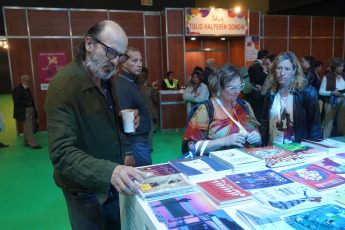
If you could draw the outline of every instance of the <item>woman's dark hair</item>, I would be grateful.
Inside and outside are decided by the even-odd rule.
[[[230,64],[223,64],[216,69],[209,78],[209,91],[213,94],[211,95],[216,96],[218,97],[228,84],[229,82],[238,77],[241,78],[242,74],[238,67],[234,65]]]
[[[266,57],[270,60],[271,63],[275,62],[274,61],[274,59],[278,56],[275,54],[271,54]]]
[[[332,72],[334,73],[336,68],[342,65],[344,65],[344,60],[341,58],[333,58],[331,61],[330,65],[331,71]]]
[[[104,28],[106,24],[105,22],[102,22],[98,23],[93,26],[82,36],[83,40],[77,48],[76,54],[75,56],[79,59],[83,61],[86,59],[86,54],[85,41],[86,37],[97,38]]]
[[[202,67],[198,66],[195,66],[193,71],[198,71],[203,72],[203,71]]]
[[[310,66],[313,66],[313,63],[315,59],[316,58],[310,55],[307,55],[303,57],[306,61],[308,61]]]
[[[200,71],[196,71],[198,70],[194,71],[193,72],[191,76],[192,76],[192,79],[195,74],[199,80],[199,84],[196,86],[199,87],[199,86],[203,81],[203,73]],[[191,83],[192,85],[192,81],[191,79]]]
[[[168,73],[167,71],[167,76],[168,78],[170,74],[174,72],[173,71],[169,71]]]

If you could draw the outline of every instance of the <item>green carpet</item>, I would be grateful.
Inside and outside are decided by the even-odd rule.
[[[0,112],[4,114],[5,129],[5,133],[0,133],[0,141],[11,146],[8,148],[0,148],[0,229],[23,230],[62,230],[71,229],[68,218],[67,210],[64,198],[62,192],[54,183],[52,176],[53,168],[48,156],[47,133],[40,133],[35,135],[38,142],[43,148],[38,150],[22,146],[23,137],[16,134],[16,126],[15,121],[12,117],[13,113],[13,105],[11,95],[0,95]],[[153,164],[164,163],[171,159],[176,159],[181,154],[181,141],[182,133],[174,133],[162,134],[158,132],[154,134],[154,150],[152,154]]]

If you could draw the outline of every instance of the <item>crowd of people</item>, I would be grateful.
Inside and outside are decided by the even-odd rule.
[[[65,198],[72,229],[120,229],[119,202],[119,193],[126,195],[136,195],[144,179],[151,176],[133,167],[152,165],[152,160],[154,123],[157,119],[157,82],[149,83],[149,70],[143,66],[142,55],[136,47],[128,47],[128,39],[123,29],[113,21],[105,20],[91,27],[86,33],[76,52],[76,57],[53,77],[50,83],[46,98],[45,107],[47,118],[49,153],[54,169],[54,181],[61,188]],[[284,52],[278,55],[270,53],[266,50],[259,50],[257,60],[248,68],[239,68],[231,64],[223,64],[217,67],[214,59],[208,59],[205,64],[205,69],[197,65],[187,79],[183,97],[187,104],[187,111],[191,118],[182,139],[184,151],[192,152],[196,155],[202,155],[214,150],[243,147],[252,147],[295,142],[299,142],[303,139],[316,140],[329,137],[333,134],[345,135],[344,106],[345,85],[344,60],[335,57],[330,60],[329,72],[322,78],[321,73],[323,63],[310,56],[305,56],[299,61],[292,52]],[[14,117],[24,125],[23,145],[36,149],[41,149],[34,137],[37,112],[30,90],[30,76],[23,74],[20,84],[13,90]],[[133,109],[135,132],[126,134],[123,129],[121,110]],[[169,71],[161,86],[161,90],[179,90],[181,87],[173,72]],[[112,78],[119,63],[123,64],[121,71],[116,79]],[[1,143],[0,147],[8,147]]]

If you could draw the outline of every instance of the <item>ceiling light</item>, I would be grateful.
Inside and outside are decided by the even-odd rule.
[[[194,37],[192,37],[191,40],[196,40],[196,38]]]
[[[241,11],[240,7],[236,7],[235,10],[236,13],[239,13]]]
[[[221,40],[225,40],[225,38],[221,38]]]

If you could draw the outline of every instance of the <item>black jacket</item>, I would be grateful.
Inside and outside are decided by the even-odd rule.
[[[26,107],[28,107],[33,106],[35,113],[35,119],[39,118],[38,117],[38,116],[34,102],[32,95],[30,91],[30,88],[26,89],[25,90],[21,83],[15,89],[14,87],[13,92],[12,96],[14,104],[14,109],[13,118],[20,121],[25,121],[26,113]],[[30,103],[31,101],[31,105],[29,105]]]
[[[295,138],[295,143],[300,143],[302,139],[308,139],[313,140],[317,138],[321,139],[322,137],[319,106],[317,93],[314,87],[307,85],[301,90],[294,89],[293,94],[293,118]],[[279,91],[273,92],[275,93],[268,92],[265,97],[265,102],[261,118],[261,125],[259,128],[260,133],[262,137],[262,142],[263,146],[267,146],[269,139],[269,116],[270,112],[275,96]]]
[[[305,72],[304,71],[305,76],[308,81],[308,84],[314,86],[317,91],[318,92],[320,88],[321,82],[319,78],[314,69],[310,68]]]
[[[250,78],[251,84],[254,86],[258,85],[262,86],[264,83],[268,74],[264,72],[264,70],[261,63],[257,60],[248,68],[248,73]],[[252,91],[251,99],[252,98],[259,99],[263,99],[263,97],[261,94],[261,92]]]

